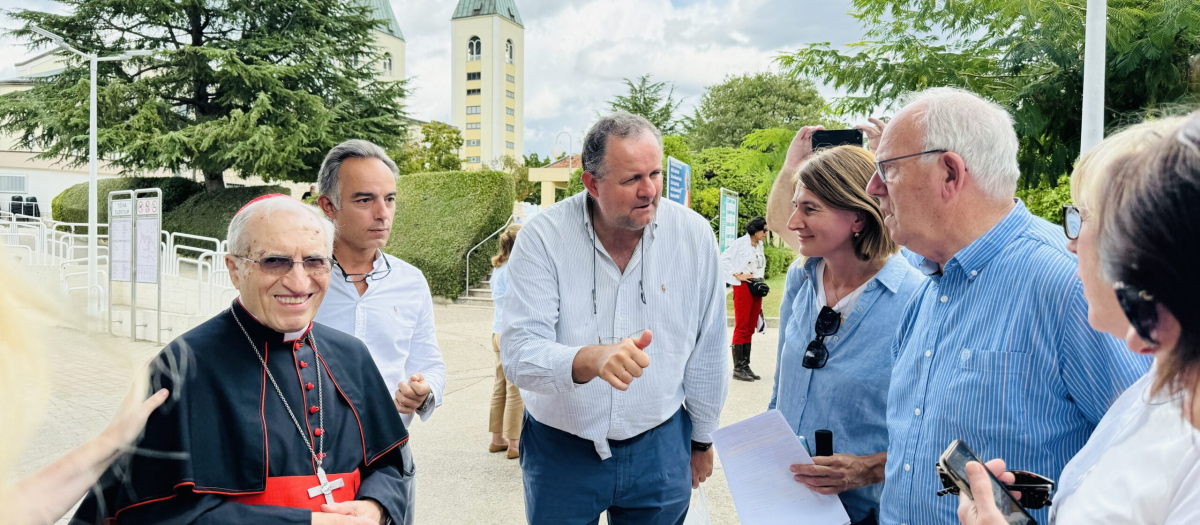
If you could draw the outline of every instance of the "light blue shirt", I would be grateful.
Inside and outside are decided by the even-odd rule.
[[[955,438],[963,440],[981,459],[1004,458],[1009,469],[1031,471],[1057,480],[1064,466],[1081,448],[1112,402],[1149,368],[1149,360],[1127,351],[1119,340],[1089,328],[1081,281],[1076,277],[1077,259],[1066,250],[1062,228],[1035,217],[1018,200],[1013,210],[992,229],[953,256],[941,273],[931,275],[907,310],[892,351],[894,360],[888,402],[889,447],[880,523],[916,525],[957,523],[958,498],[935,496],[942,487],[934,468],[938,457]],[[1039,523],[1047,523],[1047,509],[1029,511]]]
[[[494,304],[494,319],[492,328],[492,332],[498,334],[502,332],[502,315],[504,307],[508,281],[507,276],[507,264],[494,269],[490,278],[489,282],[491,289],[491,294]]]
[[[769,408],[779,408],[794,432],[815,444],[815,430],[822,429],[832,430],[835,453],[864,456],[887,451],[886,405],[891,367],[890,342],[897,332],[905,307],[926,278],[897,254],[892,256],[872,279],[835,335],[824,339],[830,355],[825,366],[817,370],[805,369],[801,363],[808,344],[814,339],[817,309],[816,266],[820,258],[810,258],[789,268],[780,311],[781,325],[775,381]],[[877,516],[882,483],[839,494],[853,523],[866,519],[873,510]]]

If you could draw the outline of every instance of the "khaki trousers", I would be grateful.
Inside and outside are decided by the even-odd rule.
[[[493,433],[502,433],[502,437],[509,440],[516,440],[520,438],[524,406],[518,387],[507,380],[503,371],[500,357],[499,340],[499,334],[492,333],[492,346],[496,356],[495,380],[491,402],[489,425],[489,431]]]

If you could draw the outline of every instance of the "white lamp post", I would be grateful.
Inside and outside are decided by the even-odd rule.
[[[1104,130],[1105,74],[1106,50],[1106,0],[1087,0],[1085,44],[1081,141],[1080,155],[1087,152],[1103,141]]]
[[[97,258],[97,231],[98,227],[97,206],[98,195],[97,180],[98,163],[97,154],[97,63],[104,61],[117,61],[126,60],[134,57],[150,55],[154,52],[147,50],[130,50],[114,56],[102,57],[82,52],[67,44],[61,36],[50,32],[35,25],[29,25],[32,31],[51,40],[59,48],[68,50],[89,61],[90,67],[89,161],[88,218],[88,291],[87,313],[92,317],[98,314],[91,294],[98,283]]]

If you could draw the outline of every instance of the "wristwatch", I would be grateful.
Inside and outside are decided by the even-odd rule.
[[[426,397],[422,404],[416,409],[416,412],[422,412],[427,410],[433,404],[434,400],[434,395],[431,391]]]
[[[713,443],[705,443],[692,440],[691,443],[691,447],[692,451],[707,452],[713,445]]]

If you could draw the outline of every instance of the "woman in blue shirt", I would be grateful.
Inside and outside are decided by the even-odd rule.
[[[906,306],[925,277],[906,262],[883,224],[883,214],[865,189],[875,169],[873,154],[859,146],[841,146],[809,155],[793,142],[788,158],[807,157],[791,182],[777,182],[772,193],[791,192],[792,213],[787,222],[785,240],[793,241],[803,257],[789,268],[780,313],[780,332],[775,382],[769,408],[779,409],[795,432],[813,444],[818,428],[832,431],[834,456],[814,458],[815,465],[792,465],[796,480],[823,494],[838,494],[854,524],[876,524],[887,450],[886,406],[891,368],[890,347]],[[799,133],[796,140],[807,145],[811,131],[809,127]],[[772,194],[770,201],[778,205],[781,196]]]

